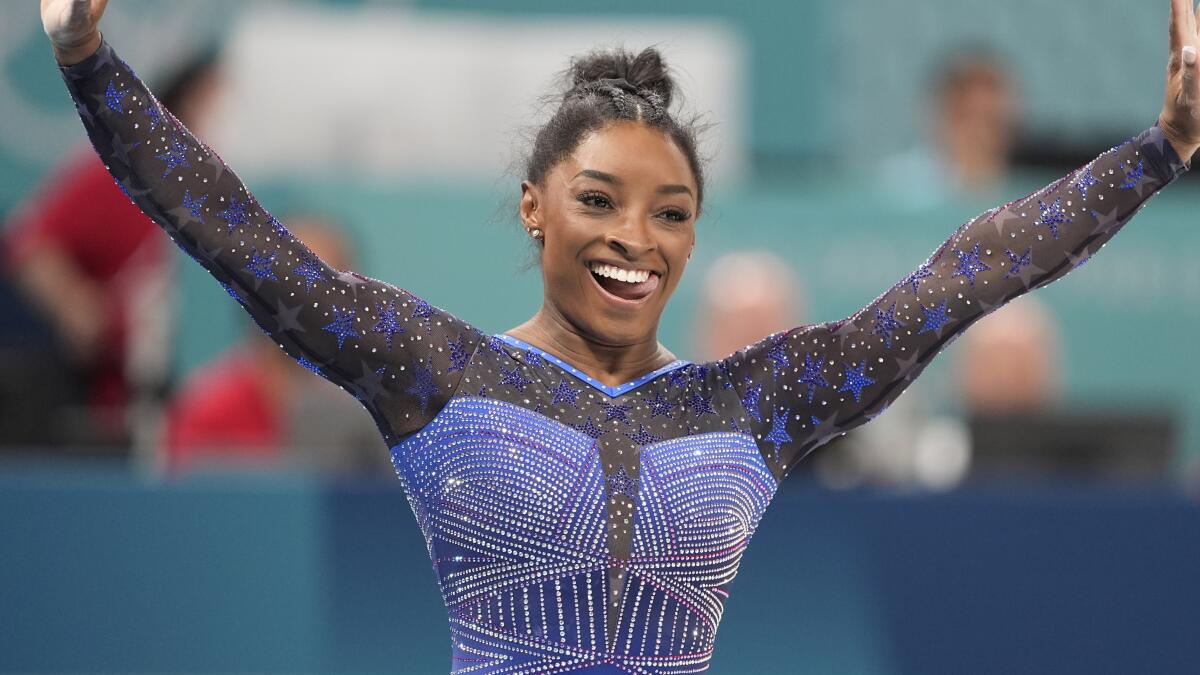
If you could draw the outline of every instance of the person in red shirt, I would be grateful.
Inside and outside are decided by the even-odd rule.
[[[136,207],[90,148],[80,148],[67,158],[32,197],[17,209],[0,238],[0,252],[6,273],[29,305],[46,321],[66,362],[70,363],[82,388],[83,422],[70,433],[47,432],[46,442],[96,442],[108,445],[125,445],[131,437],[128,407],[139,381],[150,390],[160,388],[167,373],[170,313],[163,304],[168,301],[170,266],[169,246],[157,233],[157,226]],[[221,84],[215,53],[210,51],[181,69],[164,88],[163,104],[192,130],[204,136]],[[162,120],[145,119],[146,125],[162,124]]]

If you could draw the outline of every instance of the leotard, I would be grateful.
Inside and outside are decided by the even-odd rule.
[[[362,402],[382,432],[423,535],[449,616],[454,673],[692,673],[707,669],[719,620],[740,560],[778,484],[807,453],[831,438],[878,416],[955,336],[1004,302],[1065,275],[1098,251],[1151,197],[1187,169],[1160,131],[1153,127],[1041,190],[981,215],[959,228],[921,265],[846,320],[800,327],[774,335],[711,364],[678,361],[621,386],[605,386],[559,358],[505,335],[489,336],[405,290],[323,264],[258,202],[221,159],[177,122],[105,43],[93,57],[62,72],[91,141],[124,192],[184,250],[213,275],[258,324],[304,367],[342,386]]]

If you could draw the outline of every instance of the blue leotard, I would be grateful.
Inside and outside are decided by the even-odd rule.
[[[825,441],[879,415],[956,335],[1004,302],[1062,276],[1094,254],[1158,191],[1186,169],[1158,128],[1152,128],[1032,195],[985,213],[961,227],[923,263],[851,318],[774,334],[718,362],[676,362],[620,387],[604,386],[560,359],[507,336],[488,336],[404,290],[324,264],[262,207],[221,159],[177,122],[105,43],[93,57],[62,71],[88,134],[122,189],[241,304],[255,321],[302,365],[344,387],[364,404],[392,449],[394,464],[425,539],[449,616],[454,673],[690,673],[706,670],[724,605],[740,559],[778,484],[801,458]]]

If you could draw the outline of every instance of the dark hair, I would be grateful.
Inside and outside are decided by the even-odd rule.
[[[618,121],[636,121],[667,134],[685,155],[698,185],[697,204],[701,203],[704,186],[702,166],[697,151],[697,137],[700,130],[695,120],[681,121],[669,111],[675,95],[675,85],[659,52],[654,48],[646,48],[636,55],[623,49],[597,50],[573,59],[564,76],[566,90],[552,116],[537,132],[526,165],[526,178],[538,185],[554,167],[571,153],[588,133]]]
[[[970,85],[983,84],[995,88],[1011,86],[1014,80],[1008,61],[1001,52],[985,44],[969,44],[959,46],[941,56],[928,84],[928,89],[937,97],[944,98],[958,93]]]

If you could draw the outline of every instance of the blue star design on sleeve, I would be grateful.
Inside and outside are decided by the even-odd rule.
[[[149,129],[151,132],[155,131],[158,127],[163,125],[163,121],[161,113],[157,105],[150,103],[142,110],[148,119]]]
[[[790,358],[787,352],[787,345],[785,339],[779,339],[774,344],[765,354],[772,361],[772,373],[773,377],[778,377],[790,364]]]
[[[446,372],[456,372],[465,370],[470,355],[467,349],[467,342],[465,336],[461,334],[457,338],[457,340],[451,341],[447,338],[449,353],[451,364]]]
[[[535,352],[530,351],[522,354],[525,363],[531,367],[540,368],[545,366],[545,360]]]
[[[632,499],[635,497],[636,487],[636,483],[626,470],[624,464],[620,464],[617,471],[612,475],[607,477],[608,493],[610,497],[618,494],[622,494]]]
[[[177,137],[172,137],[171,145],[162,153],[155,155],[155,158],[165,162],[166,166],[161,177],[165,178],[174,170],[178,168],[190,168],[191,165],[187,157],[187,149],[184,143]]]
[[[423,321],[427,331],[431,331],[430,318],[436,315],[436,310],[426,301],[410,294],[413,304],[413,309],[411,317]]]
[[[863,389],[877,382],[865,374],[866,362],[864,359],[857,366],[845,365],[843,371],[843,376],[844,380],[838,391],[839,393],[852,392],[856,402],[860,402]]]
[[[219,283],[229,296],[239,302],[242,302],[242,298],[238,291],[228,284],[229,283],[221,282]]]
[[[722,389],[732,389],[734,385],[733,384],[734,376],[727,360],[718,361],[718,367],[723,377],[722,380]]]
[[[387,303],[377,302],[377,308],[378,322],[372,327],[372,332],[384,334],[388,351],[392,349],[395,334],[401,334],[406,331],[398,324],[394,299]]]
[[[680,368],[669,373],[667,383],[671,387],[682,387],[687,385],[691,379],[684,368]]]
[[[636,444],[640,446],[646,446],[660,441],[662,437],[650,433],[643,425],[639,425],[638,431],[624,434]]]
[[[286,228],[274,215],[268,214],[268,225],[277,236],[282,237],[290,236],[290,232]]]
[[[566,377],[563,377],[553,391],[553,399],[550,405],[558,405],[561,403],[567,403],[573,407],[577,407],[577,399],[580,391],[571,387]]]
[[[654,398],[647,401],[651,415],[651,420],[662,415],[669,419],[673,419],[673,406],[665,397],[661,391],[656,391]]]
[[[748,417],[761,424],[762,420],[761,413],[759,409],[761,395],[763,387],[762,385],[754,384],[750,378],[746,378],[745,384],[748,385],[742,398],[742,403]]]
[[[606,416],[605,422],[616,420],[626,424],[630,424],[627,416],[630,408],[628,405],[621,405],[605,402],[601,406]]]
[[[521,365],[514,365],[511,370],[505,370],[501,367],[501,377],[500,384],[511,386],[519,392],[523,392],[526,386],[533,382],[526,378],[521,371]]]
[[[343,348],[345,340],[349,338],[359,338],[360,334],[354,329],[353,324],[355,316],[355,309],[349,309],[344,313],[335,306],[333,308],[334,320],[322,329],[331,333],[337,337],[337,345],[339,349]]]
[[[245,266],[245,270],[253,274],[256,279],[263,280],[277,281],[278,280],[273,269],[273,265],[278,251],[272,251],[270,255],[266,256],[258,253],[256,248],[252,248],[250,260]]]
[[[771,422],[771,428],[768,433],[764,438],[764,440],[773,444],[773,453],[775,461],[779,462],[780,456],[779,452],[782,445],[793,442],[793,439],[787,431],[788,421],[791,415],[791,411],[783,408],[778,408],[774,412]]]
[[[248,215],[246,209],[250,200],[239,200],[235,195],[230,198],[229,205],[223,210],[217,213],[218,217],[226,221],[227,225],[227,232],[231,234],[240,226],[245,226],[248,222]]]
[[[1088,193],[1091,187],[1097,185],[1101,182],[1093,175],[1092,166],[1088,165],[1081,173],[1080,177],[1075,186],[1080,194],[1084,199],[1088,198]]]
[[[105,99],[107,107],[114,112],[122,114],[125,112],[123,105],[124,98],[129,95],[129,91],[118,88],[115,84],[115,80],[110,80],[105,91]]]
[[[297,359],[298,364],[311,372],[315,374],[322,375],[319,366],[303,356],[302,356]]]
[[[575,426],[575,429],[595,440],[597,440],[607,432],[599,427],[593,420],[593,419],[590,415],[584,423]]]
[[[818,387],[823,388],[827,388],[831,386],[822,373],[822,368],[823,364],[821,359],[813,357],[811,354],[806,354],[805,359],[804,370],[799,379],[800,383],[808,386],[807,398],[807,402],[811,403],[814,397],[815,391]]]
[[[427,408],[430,398],[438,393],[438,388],[433,376],[432,370],[430,366],[425,363],[413,368],[414,382],[405,392],[416,397],[420,400],[420,405],[422,409]]]
[[[199,222],[203,223],[201,211],[208,198],[207,194],[198,199],[194,198],[189,190],[185,190],[181,208],[185,209]]]
[[[503,355],[505,354],[503,341],[494,336],[489,336],[486,343],[487,347],[492,351],[499,355]]]
[[[1128,190],[1136,188],[1142,180],[1144,176],[1144,162],[1140,159],[1136,165],[1126,170],[1126,174],[1124,182],[1119,187],[1119,189]]]
[[[886,347],[891,349],[892,343],[892,333],[896,330],[905,326],[895,318],[896,303],[894,301],[885,313],[876,308],[875,326],[872,334],[884,337]]]
[[[977,274],[981,272],[991,270],[991,267],[982,261],[979,256],[980,244],[976,243],[970,252],[957,251],[958,259],[955,271],[952,277],[965,276],[968,280],[970,285],[974,286]]]
[[[919,286],[921,281],[934,276],[927,265],[923,264],[901,281],[901,285],[911,287],[912,293],[915,295],[919,293]]]
[[[918,334],[923,334],[940,330],[946,324],[952,320],[948,314],[947,301],[943,300],[939,305],[931,307],[921,306],[923,316],[922,327]]]
[[[1040,199],[1038,203],[1040,212],[1040,218],[1033,224],[1047,226],[1054,239],[1059,239],[1058,225],[1070,222],[1064,209],[1061,204],[1062,198],[1058,196],[1053,203],[1048,205]]]
[[[685,403],[685,406],[691,408],[693,413],[697,416],[701,416],[705,414],[715,414],[715,410],[712,405],[712,396],[705,396],[699,391],[693,391],[688,399]]]
[[[324,279],[324,273],[320,262],[315,258],[306,254],[301,262],[293,268],[293,272],[305,280],[305,288],[307,294],[314,288],[316,284]]]
[[[1027,247],[1024,253],[1019,256],[1009,249],[1004,250],[1012,265],[1004,276],[1005,280],[1011,277],[1019,276],[1022,268],[1028,266],[1032,263],[1031,257],[1032,253],[1032,247]]]

